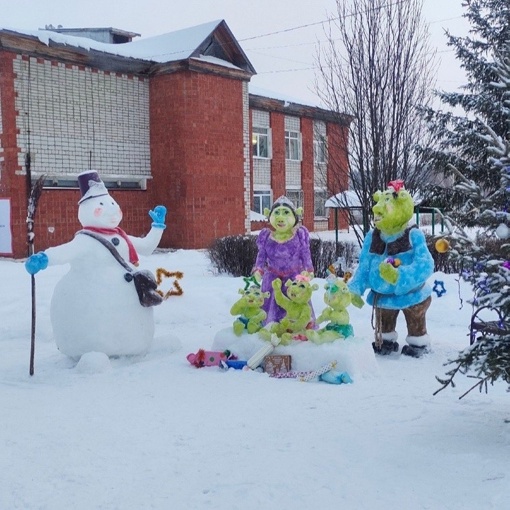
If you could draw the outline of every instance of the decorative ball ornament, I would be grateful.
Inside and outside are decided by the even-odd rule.
[[[385,262],[391,264],[393,267],[398,268],[401,264],[401,260],[398,258],[388,257]]]
[[[501,223],[496,229],[495,232],[498,238],[502,239],[506,239],[510,237],[510,229],[505,223]]]
[[[438,253],[445,253],[449,250],[450,246],[450,244],[448,240],[444,238],[442,238],[437,240],[435,244],[435,248]]]

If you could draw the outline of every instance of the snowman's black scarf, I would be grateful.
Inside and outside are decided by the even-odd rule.
[[[375,228],[373,232],[370,248],[370,253],[382,255],[386,252],[387,255],[391,256],[406,252],[412,249],[412,246],[410,240],[410,231],[415,228],[417,228],[417,225],[413,225],[405,230],[402,236],[391,242],[387,243],[382,239],[381,232],[379,229]]]

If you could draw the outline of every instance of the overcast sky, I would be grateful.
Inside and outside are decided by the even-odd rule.
[[[316,103],[316,98],[313,89],[314,73],[313,64],[317,41],[325,39],[321,21],[327,20],[328,14],[336,13],[336,0],[294,0],[290,2],[270,0],[124,0],[117,2],[99,0],[0,0],[0,26],[6,28],[31,29],[43,28],[50,24],[66,28],[85,27],[112,27],[138,33],[143,37],[158,35],[218,19],[224,19],[243,48],[258,74],[252,78],[252,84],[261,89],[271,90],[289,97]],[[437,50],[440,63],[438,74],[437,87],[446,90],[454,90],[465,81],[452,51],[446,47],[445,27],[456,35],[466,35],[468,25],[462,16],[461,0],[424,0],[424,17],[430,25],[431,43]]]

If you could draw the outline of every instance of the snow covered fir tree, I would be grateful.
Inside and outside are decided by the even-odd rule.
[[[427,115],[438,145],[429,154],[436,168],[453,181],[453,186],[433,186],[429,198],[432,204],[445,210],[450,224],[451,257],[458,265],[462,278],[472,284],[473,321],[471,327],[471,344],[446,365],[454,365],[444,377],[438,379],[442,386],[436,393],[450,385],[455,386],[454,378],[459,372],[477,380],[461,398],[475,388],[486,389],[499,378],[510,385],[510,105],[510,3],[498,0],[466,0],[465,5],[471,26],[470,36],[462,38],[448,36],[467,75],[468,83],[461,92],[439,94],[441,101],[454,109],[447,112],[429,110]],[[483,319],[481,311],[492,311],[493,315],[490,319]],[[463,114],[451,113],[463,109]]]
[[[455,92],[439,91],[435,95],[445,107],[438,109],[428,108],[425,113],[429,128],[434,137],[434,143],[424,150],[436,173],[440,184],[431,185],[427,191],[427,199],[430,204],[448,211],[452,216],[456,217],[455,207],[463,205],[464,197],[460,190],[451,187],[451,178],[456,179],[458,171],[467,178],[481,184],[482,188],[488,192],[495,191],[499,186],[499,178],[493,173],[488,171],[488,162],[491,155],[487,143],[478,134],[484,130],[484,125],[489,125],[497,135],[504,137],[508,131],[507,114],[502,106],[504,89],[492,85],[499,80],[493,65],[494,56],[504,54],[505,46],[510,40],[510,3],[502,0],[465,0],[464,5],[467,11],[464,15],[470,23],[470,31],[467,37],[458,37],[447,32],[449,46],[453,48],[461,67],[466,73],[467,83]],[[474,225],[474,218],[461,215],[458,219],[468,225]]]

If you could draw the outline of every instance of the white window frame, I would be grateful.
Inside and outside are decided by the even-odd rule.
[[[323,219],[327,218],[325,203],[327,199],[327,190],[323,189],[319,189],[315,188],[314,191],[314,219]]]
[[[287,188],[286,191],[286,195],[293,203],[296,208],[303,207],[304,207],[304,194],[302,189],[293,189]]]
[[[264,214],[264,209],[267,207],[269,210],[271,208],[272,200],[272,194],[271,190],[259,189],[255,189],[253,193],[253,211],[254,211],[260,214]],[[263,200],[265,196],[266,200]]]
[[[313,142],[314,154],[314,162],[319,165],[327,163],[327,139],[323,136],[318,137],[320,138],[315,138]]]
[[[108,190],[146,190],[148,178],[144,177],[140,178],[130,177],[109,177],[101,176],[101,179]],[[79,189],[79,185],[76,176],[62,176],[47,176],[43,183],[43,189]]]
[[[268,159],[272,159],[272,137],[271,128],[267,126],[262,126],[254,125],[252,128],[252,154],[253,158]],[[263,144],[264,138],[266,143],[266,154],[263,154]]]
[[[289,130],[285,130],[285,154],[286,160],[297,161],[302,161],[302,137],[300,131]]]

